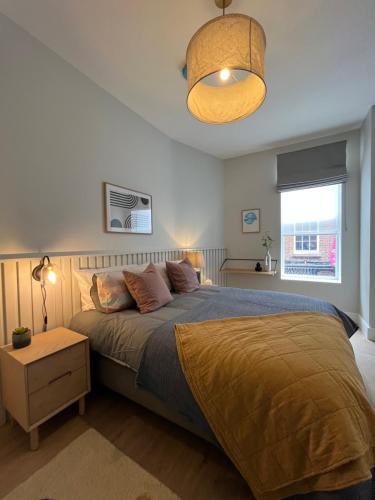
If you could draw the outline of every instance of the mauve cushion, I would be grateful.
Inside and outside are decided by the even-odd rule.
[[[188,293],[193,291],[199,288],[199,283],[198,279],[197,274],[190,261],[187,257],[179,263],[166,262],[166,265],[168,276],[173,286],[173,289],[178,293]]]
[[[174,300],[165,282],[156,268],[151,262],[144,271],[140,273],[134,273],[124,270],[123,273],[126,284],[130,293],[136,302],[139,309],[142,314],[154,311]]]

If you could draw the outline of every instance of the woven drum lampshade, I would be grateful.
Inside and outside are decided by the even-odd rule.
[[[238,14],[227,14],[213,19],[201,27],[192,38],[187,49],[187,68],[188,90],[187,106],[192,115],[202,122],[213,124],[226,124],[244,118],[255,112],[262,104],[266,95],[266,85],[264,81],[264,62],[266,39],[262,26],[254,19],[246,15]]]

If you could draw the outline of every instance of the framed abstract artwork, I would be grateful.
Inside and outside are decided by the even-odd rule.
[[[106,231],[110,232],[134,234],[152,234],[153,230],[152,221],[152,196],[147,194],[136,191],[123,187],[107,183],[104,183],[105,203],[105,217]]]
[[[242,233],[260,233],[260,209],[246,209],[241,211],[242,221]]]

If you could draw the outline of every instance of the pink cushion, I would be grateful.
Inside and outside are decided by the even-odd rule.
[[[181,262],[179,263],[166,262],[168,276],[173,286],[174,290],[178,293],[188,293],[193,291],[199,288],[199,283],[198,279],[197,274],[190,261],[187,257]]]
[[[136,302],[141,313],[148,313],[160,308],[173,300],[173,298],[165,282],[156,268],[151,262],[144,271],[140,273],[134,273],[127,271],[123,271],[124,279],[130,293]]]

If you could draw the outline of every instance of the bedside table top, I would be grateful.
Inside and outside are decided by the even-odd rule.
[[[11,344],[0,348],[20,363],[26,365],[48,356],[62,350],[75,345],[88,339],[87,337],[63,327],[59,327],[49,331],[32,336],[32,340],[30,345],[26,347],[15,350]]]

